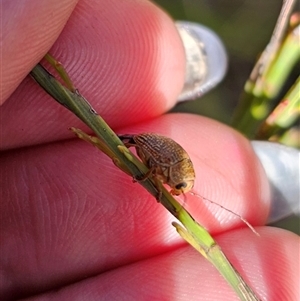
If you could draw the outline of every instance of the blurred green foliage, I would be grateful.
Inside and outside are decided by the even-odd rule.
[[[281,8],[282,1],[278,0],[196,0],[156,0],[155,2],[176,20],[185,20],[200,23],[210,28],[216,32],[222,40],[227,50],[229,61],[228,73],[222,83],[217,86],[216,88],[194,101],[179,104],[171,111],[178,112],[187,112],[207,116],[225,123],[229,124],[235,107],[244,88],[245,83],[258,57],[269,42]],[[300,234],[300,225],[298,216],[290,216],[274,224],[274,226],[290,230],[296,233]]]

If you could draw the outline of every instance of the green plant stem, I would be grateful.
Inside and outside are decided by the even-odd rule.
[[[280,140],[280,137],[296,123],[299,118],[300,114],[300,77],[299,77],[280,103],[278,105],[270,115],[260,129],[257,135],[258,139],[267,139],[272,138],[272,141],[274,141],[274,135],[278,136],[276,140]]]
[[[120,139],[85,99],[76,91],[71,91],[66,88],[58,81],[42,66],[39,63],[31,72],[32,77],[36,80],[41,87],[57,101],[79,117],[85,123],[89,126],[100,139],[97,143],[100,143],[99,148],[105,152],[121,170],[129,174],[134,178],[138,178],[147,173],[148,169],[130,150],[126,148]],[[156,198],[160,190],[162,191],[160,203],[184,225],[190,235],[195,238],[199,248],[203,251],[200,253],[205,255],[222,274],[238,295],[243,300],[260,300],[251,289],[244,281],[228,260],[220,248],[205,228],[198,224],[188,212],[174,198],[161,184],[158,190],[155,182],[151,178],[138,182]]]
[[[283,6],[271,39],[255,66],[248,80],[245,85],[244,92],[240,100],[239,104],[234,113],[231,125],[251,139],[255,138],[261,126],[272,111],[276,105],[276,103],[279,93],[284,85],[288,76],[299,59],[300,54],[299,47],[299,34],[300,30],[299,25],[288,33],[289,34],[285,37],[287,27],[289,23],[289,19],[296,1],[291,0],[287,1],[283,1]]]

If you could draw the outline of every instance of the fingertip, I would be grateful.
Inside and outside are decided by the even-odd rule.
[[[4,72],[1,74],[3,75],[0,90],[0,105],[3,104],[33,67],[34,65],[38,63],[54,42],[63,28],[78,0],[65,0],[37,1],[31,0],[29,1],[4,1],[3,5],[2,36],[2,52],[1,67]]]
[[[184,83],[185,61],[184,49],[178,32],[172,19],[164,12],[151,2],[138,0],[134,1],[123,2],[115,1],[81,1],[76,8],[64,30],[51,50],[52,54],[64,64],[76,86],[87,99],[92,100],[95,108],[102,112],[102,116],[114,127],[118,127],[128,123],[140,121],[163,113],[174,105]]]
[[[181,40],[173,21],[161,10],[149,1],[86,1],[82,0],[78,4],[68,21],[63,31],[49,52],[63,64],[75,86],[107,122],[114,129],[158,116],[168,110],[174,105],[183,85],[185,68],[185,56]],[[74,116],[60,107],[29,78],[24,80],[2,109],[3,121],[5,128],[3,139],[5,149],[44,143],[66,138],[72,135],[63,129],[72,126],[82,126],[80,121]],[[16,124],[23,126],[21,131],[16,129]],[[17,118],[12,121],[11,114]],[[44,124],[48,125],[45,133]]]

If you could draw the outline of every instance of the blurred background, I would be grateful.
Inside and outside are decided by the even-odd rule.
[[[237,104],[245,83],[258,57],[270,40],[274,27],[282,5],[282,1],[278,0],[171,0],[157,0],[153,1],[161,7],[171,15],[173,19],[190,21],[199,23],[212,29],[222,40],[226,48],[229,61],[229,65],[227,74],[224,80],[215,88],[200,98],[193,101],[178,104],[172,111],[177,112],[187,112],[207,116],[220,121],[229,125],[234,109]],[[298,216],[291,216],[271,225],[290,230],[300,235],[300,220]]]

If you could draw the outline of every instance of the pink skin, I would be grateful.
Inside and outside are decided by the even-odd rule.
[[[190,155],[194,163],[197,176],[194,191],[240,214],[256,226],[261,237],[257,237],[240,221],[229,213],[187,194],[186,207],[200,223],[209,229],[230,259],[246,280],[264,300],[296,300],[299,295],[298,281],[299,277],[299,237],[281,229],[264,227],[270,204],[269,189],[265,175],[247,140],[232,129],[207,118],[182,114],[161,115],[174,105],[183,84],[184,72],[184,54],[175,28],[169,17],[151,3],[144,1],[80,1],[72,13],[75,1],[64,1],[63,10],[55,0],[36,5],[42,1],[27,1],[27,6],[17,10],[18,2],[4,1],[3,68],[2,102],[7,101],[0,109],[2,118],[1,149],[11,149],[1,154],[1,204],[0,285],[1,301],[27,297],[31,300],[135,300],[202,300],[237,300],[235,294],[211,265],[182,241],[169,223],[175,219],[139,185],[115,167],[110,160],[90,145],[77,139],[66,139],[74,136],[67,129],[70,125],[86,129],[80,121],[44,93],[30,77],[23,78],[48,50],[63,62],[75,84],[114,129],[120,133],[156,132],[171,137],[182,145]],[[62,27],[70,18],[61,35]]]

